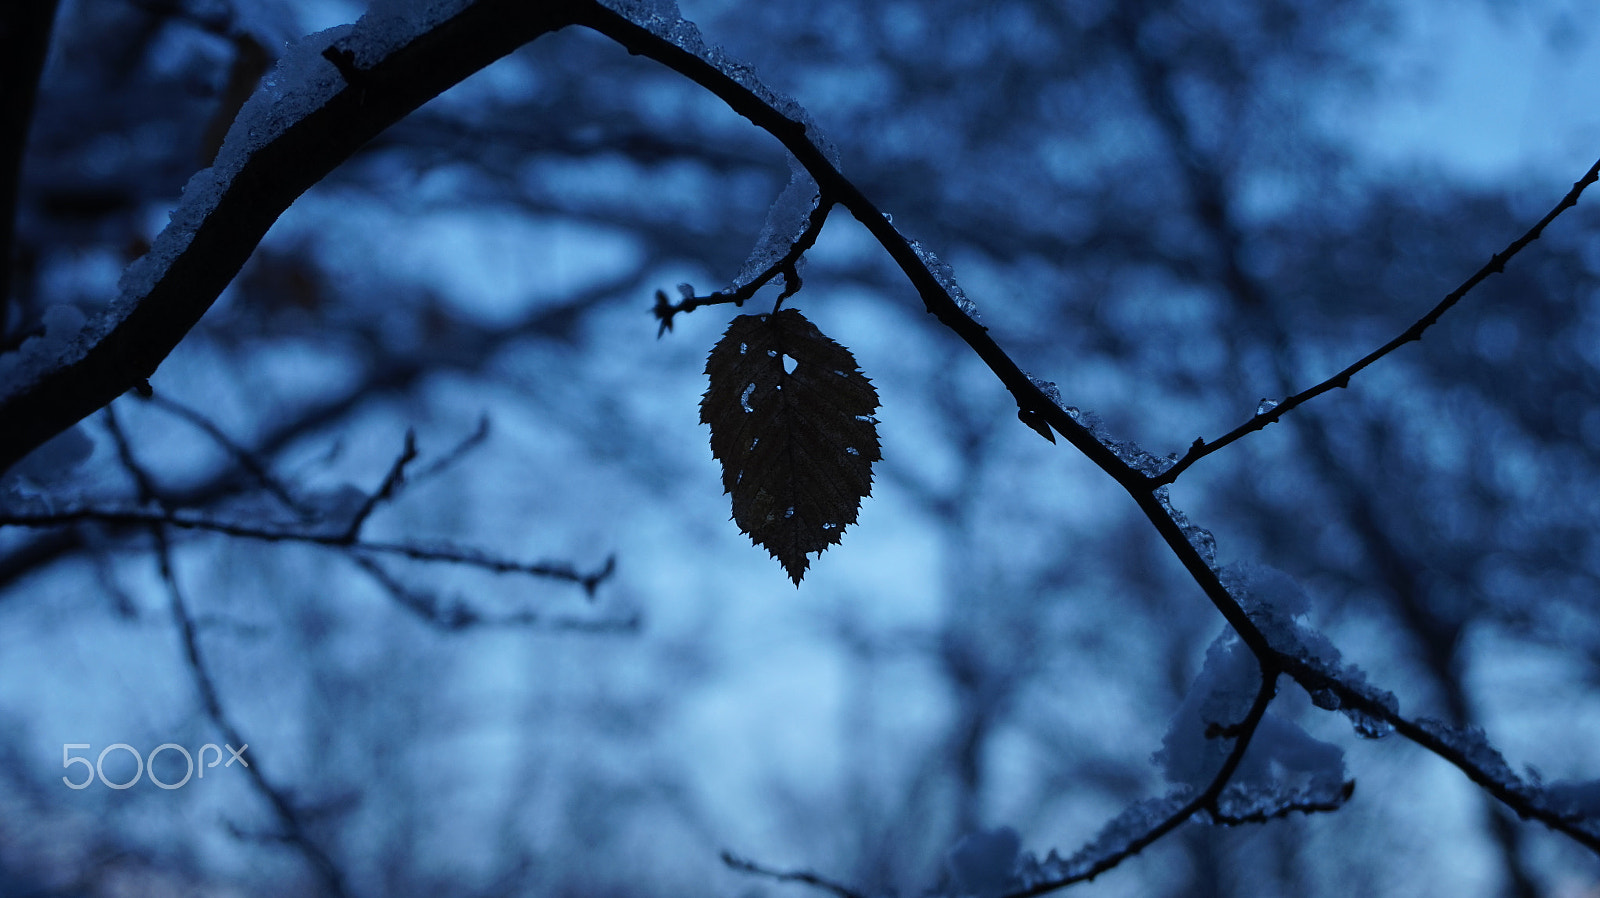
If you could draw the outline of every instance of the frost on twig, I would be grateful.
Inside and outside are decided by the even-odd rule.
[[[968,297],[956,281],[951,266],[918,241],[913,240],[908,242],[910,247],[940,286],[956,303],[964,315],[975,321],[979,320],[978,308],[975,302]]]
[[[348,37],[355,38],[359,25],[343,25],[303,37],[290,45],[236,116],[212,165],[195,173],[184,186],[178,206],[169,213],[169,223],[156,238],[149,252],[131,265],[122,276],[113,317],[125,314],[154,288],[180,254],[187,249],[201,223],[213,212],[219,201],[252,156],[311,113],[321,108],[346,85],[338,69],[321,55],[324,49]]]
[[[1190,789],[1180,788],[1162,797],[1147,799],[1134,803],[1106,824],[1091,841],[1065,860],[1053,849],[1041,860],[1030,852],[1022,852],[1016,866],[1015,891],[1026,891],[1050,884],[1062,886],[1098,875],[1138,851],[1148,842],[1174,824],[1174,819],[1185,815],[1185,809],[1194,796]]]
[[[1173,458],[1157,456],[1144,449],[1132,440],[1124,440],[1114,436],[1097,413],[1065,406],[1064,411],[1087,430],[1096,440],[1107,448],[1128,467],[1149,477],[1157,476],[1173,464]]]
[[[1508,764],[1501,753],[1490,744],[1484,731],[1479,726],[1457,727],[1429,718],[1423,718],[1416,721],[1417,726],[1480,775],[1491,780],[1507,792],[1525,800],[1538,801],[1543,797],[1537,788],[1523,780]]]

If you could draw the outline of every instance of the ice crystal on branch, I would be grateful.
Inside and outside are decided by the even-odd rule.
[[[978,308],[975,302],[968,297],[956,281],[951,266],[919,242],[914,240],[909,245],[927,269],[939,284],[955,301],[962,312],[975,321],[979,320]]]

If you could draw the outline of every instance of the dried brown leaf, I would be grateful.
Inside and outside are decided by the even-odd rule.
[[[711,425],[711,449],[722,465],[725,491],[732,496],[733,518],[743,532],[778,559],[798,587],[810,560],[806,557],[840,542],[845,527],[856,522],[861,500],[871,493],[871,465],[881,457],[876,425],[877,394],[847,349],[824,335],[797,310],[785,309],[774,314],[738,316],[711,352],[705,369],[711,383],[701,403],[701,422]]]

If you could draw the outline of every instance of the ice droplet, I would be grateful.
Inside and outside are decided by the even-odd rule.
[[[1264,398],[1258,403],[1255,415],[1259,416],[1266,415],[1274,410],[1280,405],[1280,401]]]
[[[1360,711],[1344,708],[1344,712],[1351,722],[1354,730],[1359,737],[1367,739],[1382,739],[1392,734],[1394,729],[1392,725],[1378,718]]]
[[[1030,374],[1027,374],[1029,381],[1049,398],[1053,404],[1059,407],[1062,403],[1059,391],[1055,383],[1038,378]]]

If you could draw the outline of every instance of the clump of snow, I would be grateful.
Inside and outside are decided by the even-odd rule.
[[[472,4],[473,0],[372,0],[367,12],[358,20],[343,47],[354,54],[354,63],[359,68],[370,66]]]
[[[353,26],[343,25],[301,38],[290,45],[235,118],[212,166],[195,173],[184,186],[180,203],[169,215],[169,223],[154,241],[151,250],[125,270],[119,285],[120,297],[111,309],[111,318],[120,319],[147,294],[192,241],[195,232],[254,153],[320,107],[345,87],[345,81],[333,64],[322,57],[322,51],[351,33]]]
[[[8,469],[0,483],[11,488],[25,491],[29,488],[44,489],[58,486],[70,480],[74,473],[94,452],[95,444],[81,425],[75,425],[52,438]]]
[[[1187,540],[1210,569],[1217,570],[1215,537],[1210,531],[1193,523],[1185,513],[1171,504],[1167,486],[1156,489],[1156,497],[1161,506],[1178,526]],[[1150,477],[1164,470],[1173,461],[1169,458],[1158,458],[1130,443],[1128,445],[1139,454],[1123,459]]]
[[[46,309],[42,317],[43,333],[25,339],[14,351],[0,354],[0,397],[26,390],[45,370],[77,360],[108,329],[98,320],[88,321],[77,306],[69,304],[53,304]]]
[[[1252,565],[1232,567],[1222,573],[1224,585],[1261,632],[1275,652],[1298,661],[1313,672],[1316,679],[1309,682],[1302,680],[1316,706],[1329,710],[1339,710],[1350,720],[1356,733],[1364,738],[1382,738],[1393,732],[1393,726],[1364,708],[1371,707],[1398,714],[1399,704],[1397,696],[1368,684],[1363,671],[1355,665],[1343,663],[1340,652],[1325,635],[1297,620],[1310,611],[1310,599],[1296,582],[1285,573],[1268,567]],[[1356,702],[1347,702],[1339,696],[1341,690],[1360,699]]]
[[[762,231],[754,247],[741,268],[730,289],[735,290],[745,287],[773,266],[788,253],[808,228],[811,216],[821,201],[820,189],[806,170],[791,158],[790,162],[791,174],[789,182],[770,209]]]
[[[121,282],[121,307],[143,297],[191,242],[195,229],[202,223],[251,156],[348,86],[345,76],[322,54],[331,47],[346,51],[357,70],[372,65],[469,5],[472,0],[374,0],[367,13],[354,25],[342,25],[306,36],[290,44],[236,117],[212,166],[196,173],[185,185],[181,202],[171,214],[171,220],[145,256],[129,267]]]
[[[1529,798],[1535,797],[1538,790],[1523,781],[1506,762],[1502,754],[1490,744],[1484,731],[1477,726],[1465,728],[1452,726],[1433,719],[1424,718],[1417,721],[1417,725],[1449,749],[1460,755],[1463,761],[1480,771],[1508,791]]]
[[[240,110],[227,134],[214,166],[219,181],[228,183],[252,154],[324,104],[347,86],[344,76],[321,54],[348,36],[353,38],[358,26],[342,25],[306,36],[290,44],[255,92]]]
[[[1262,684],[1260,663],[1231,630],[1225,630],[1210,646],[1202,669],[1164,735],[1162,748],[1151,757],[1170,782],[1199,792],[1209,787],[1237,745],[1232,729],[1246,720]],[[1316,740],[1286,716],[1269,711],[1263,715],[1219,802],[1219,812],[1230,817],[1270,815],[1282,807],[1310,805],[1339,804],[1346,789],[1342,748]]]
[[[683,18],[675,0],[602,0],[604,5],[654,34],[665,39],[695,56],[704,58],[708,48],[695,24]]]
[[[71,343],[82,331],[86,323],[84,315],[76,306],[68,304],[55,304],[48,307],[42,316],[43,332],[24,340],[17,350],[0,355],[0,383],[11,381],[19,376],[34,362],[59,356],[66,351]]]
[[[1202,668],[1170,723],[1161,748],[1151,757],[1169,782],[1201,791],[1208,786],[1232,749],[1233,740],[1214,737],[1212,730],[1234,726],[1246,718],[1260,684],[1260,668],[1257,661],[1231,631],[1226,631],[1209,646]]]
[[[1115,438],[1098,414],[1092,411],[1084,411],[1068,406],[1065,411],[1087,429],[1096,440],[1109,449],[1122,461],[1130,467],[1150,477],[1159,476],[1175,463],[1174,457],[1157,456],[1145,450],[1134,441]],[[1157,493],[1167,511],[1181,517],[1182,513],[1173,509],[1167,501],[1165,487]],[[1209,539],[1209,532],[1199,530]]]

